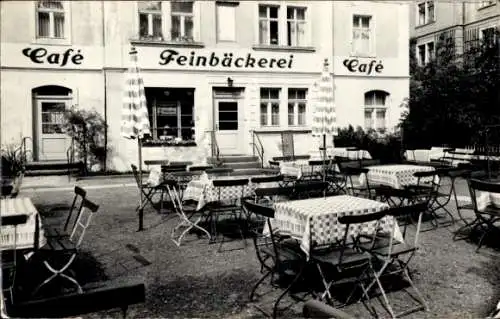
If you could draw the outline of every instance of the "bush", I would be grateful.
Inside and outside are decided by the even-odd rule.
[[[1,151],[1,172],[2,177],[10,178],[14,178],[25,170],[24,161],[22,157],[22,153],[19,148],[19,146],[13,145],[6,145]]]
[[[363,150],[367,150],[371,155],[373,159],[378,159],[383,163],[400,163],[402,159],[402,150],[401,137],[399,133],[377,133],[374,129],[367,132],[365,132],[359,125],[355,130],[352,125],[346,128],[339,129],[338,135],[334,139],[334,143],[335,147],[356,147]]]

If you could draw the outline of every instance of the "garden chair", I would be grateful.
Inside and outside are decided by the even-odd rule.
[[[49,219],[45,219],[42,224],[44,228],[44,233],[46,237],[56,237],[69,236],[71,233],[81,213],[83,206],[83,202],[86,197],[86,191],[82,188],[78,186],[75,186],[74,191],[74,197],[71,205],[67,214],[65,222],[63,226],[56,224],[50,222]],[[49,216],[55,210],[49,210]],[[72,219],[71,228],[67,229]],[[77,216],[73,216],[75,212]]]
[[[389,235],[376,236],[375,240],[368,243],[364,243],[359,240],[356,246],[361,250],[370,254],[378,261],[379,267],[375,267],[372,261],[372,267],[375,271],[375,276],[369,285],[365,286],[365,294],[369,293],[371,289],[377,286],[383,298],[384,306],[392,318],[396,318],[416,311],[423,310],[427,311],[428,307],[420,292],[413,282],[409,268],[409,264],[419,249],[419,236],[423,213],[428,209],[428,204],[425,202],[412,205],[392,208],[385,211],[386,214],[393,217],[395,221],[400,220],[404,220],[403,233],[403,241],[401,242],[394,239],[395,228],[400,226],[395,222],[393,225],[392,231]],[[411,297],[418,302],[418,306],[404,311],[398,314],[394,312],[386,293],[386,289],[382,283],[382,279],[390,275],[394,276],[398,276],[409,284],[415,295]],[[418,213],[418,219],[415,232],[412,236],[407,230],[408,222],[411,217]],[[394,282],[393,276],[390,281]]]
[[[161,185],[161,181],[158,185],[153,185],[149,183],[143,183],[140,178],[137,166],[131,164],[131,166],[138,188],[141,189],[142,193],[143,200],[142,207],[138,206],[135,211],[138,211],[144,208],[148,203],[156,210],[155,206],[153,202],[153,196],[160,193],[162,198],[161,205],[163,201],[163,195],[165,191],[164,187]],[[160,206],[160,213],[162,209],[162,205]]]
[[[372,257],[368,252],[357,250],[357,245],[360,237],[364,235],[358,231],[366,224],[368,229],[373,229],[373,234],[365,235],[365,243],[373,245],[377,237],[377,231],[380,227],[381,220],[386,216],[385,210],[379,212],[356,215],[342,216],[338,219],[338,223],[345,226],[343,237],[339,242],[327,245],[311,247],[310,254],[310,258],[312,263],[318,271],[322,285],[320,294],[318,300],[327,300],[330,304],[334,303],[331,289],[336,286],[350,282],[354,283],[354,288],[343,303],[339,306],[344,306],[349,303],[356,290],[360,288],[363,292],[363,297],[368,298],[367,293],[369,289],[365,288],[364,283],[372,277],[373,269],[370,261]],[[332,275],[324,270],[336,270]]]
[[[274,217],[274,209],[270,207],[257,204],[246,199],[243,203],[244,209],[264,219],[264,225],[253,230],[254,235],[252,236],[258,260],[261,264],[262,277],[254,285],[250,294],[250,301],[255,301],[256,298],[265,294],[257,294],[258,287],[269,277],[271,277],[271,285],[275,287],[287,286],[274,303],[273,308],[272,315],[260,307],[256,307],[269,317],[276,318],[279,310],[278,306],[281,300],[290,290],[295,283],[300,279],[305,266],[305,259],[304,255],[300,253],[300,249],[292,249],[291,244],[283,245],[283,239],[288,239],[289,236],[282,237],[277,230],[273,229],[270,219]],[[266,226],[268,231],[264,236],[263,231]]]
[[[83,208],[69,237],[51,237],[47,238],[47,243],[34,254],[41,258],[46,269],[52,274],[34,289],[33,295],[36,295],[41,288],[58,277],[64,278],[74,284],[79,292],[82,292],[82,288],[76,279],[64,273],[72,266],[72,265],[78,254],[87,230],[94,215],[100,207],[87,199],[83,199]],[[65,262],[59,269],[52,262],[60,258],[64,258]]]
[[[291,199],[299,199],[319,197],[325,196],[325,192],[327,191],[329,185],[328,182],[324,182],[320,180],[299,180],[293,185],[294,192],[290,195]]]
[[[188,169],[189,172],[204,172],[208,169],[212,169],[213,167],[214,166],[203,165],[205,166],[202,165],[198,166],[190,166]]]
[[[14,294],[13,292],[16,287],[15,284],[17,272],[17,258],[18,252],[16,251],[17,247],[17,228],[19,225],[26,224],[28,219],[28,215],[11,215],[9,216],[1,216],[1,223],[2,227],[12,226],[13,230],[12,234],[14,235],[13,242],[11,249],[12,254],[11,258],[8,258],[6,253],[4,251],[2,254],[2,267],[1,271],[2,285],[2,290],[9,292],[8,298],[6,302],[10,303],[14,303]],[[3,238],[6,234],[1,234]]]
[[[178,224],[172,229],[171,236],[171,240],[179,247],[184,236],[190,232],[191,230],[196,229],[204,233],[208,236],[209,241],[211,240],[211,236],[209,232],[205,229],[198,225],[204,216],[202,212],[196,210],[196,207],[189,207],[185,205],[181,198],[179,194],[178,185],[175,181],[171,180],[167,180],[164,184],[167,189],[170,198],[173,204],[174,210],[180,219]],[[177,230],[183,229],[181,233],[177,237]]]
[[[493,232],[500,234],[500,227],[494,224],[500,220],[500,208],[498,204],[493,203],[491,199],[492,195],[500,198],[500,183],[494,183],[487,181],[483,181],[475,179],[471,179],[469,182],[470,195],[474,209],[475,219],[472,223],[472,228],[473,230],[481,228],[483,232],[479,240],[476,252],[482,247],[483,242],[487,235]]]
[[[249,183],[249,178],[240,178],[238,179],[216,179],[212,181],[216,194],[216,201],[207,205],[209,212],[209,219],[211,220],[212,238],[214,241],[217,237],[217,224],[220,219],[218,218],[229,215],[231,220],[225,220],[228,227],[232,229],[237,229],[245,246],[247,245],[243,231],[243,225],[244,221],[242,217],[242,210],[241,201],[245,195],[245,190]],[[223,236],[218,250],[220,253],[225,240],[225,236]]]
[[[316,178],[321,179],[324,173],[323,168],[327,173],[327,171],[332,170],[335,168],[335,161],[332,159],[321,160],[323,159],[319,160],[309,160],[308,163],[311,168],[310,172],[309,173],[309,177],[313,179]]]

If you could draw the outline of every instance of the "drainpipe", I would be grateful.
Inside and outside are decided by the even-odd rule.
[[[105,37],[105,14],[104,1],[101,1],[102,23],[102,37],[103,59],[103,63],[102,67],[103,73],[104,90],[103,95],[104,93],[104,119],[105,123],[104,134],[104,141],[105,153],[104,157],[103,170],[107,172],[107,166],[108,144],[108,130],[107,107],[107,75],[105,67],[105,42],[106,44]]]

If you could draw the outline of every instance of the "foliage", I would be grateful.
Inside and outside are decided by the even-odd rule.
[[[429,63],[422,67],[416,65],[414,55],[410,60],[411,78],[408,108],[404,113],[400,126],[403,130],[405,148],[419,148],[442,145],[447,145],[456,147],[474,144],[484,144],[485,140],[486,125],[500,124],[500,43],[498,34],[496,43],[483,43],[468,50],[461,56],[457,56],[453,42],[443,34],[439,38],[436,47],[436,57]],[[491,143],[500,144],[500,130],[491,130],[489,138]],[[415,52],[413,47],[411,53]]]
[[[399,133],[388,133],[384,134],[378,133],[374,130],[370,130],[366,133],[359,125],[355,130],[352,125],[346,128],[339,129],[338,134],[334,139],[334,143],[335,147],[356,147],[363,150],[367,150],[371,154],[372,158],[381,160],[382,163],[396,163],[401,161],[401,138]]]
[[[107,155],[110,150],[104,144],[107,125],[101,115],[96,110],[87,110],[79,109],[75,106],[65,112],[64,119],[65,119],[64,126],[65,132],[74,139],[77,152],[82,157],[87,156],[87,168],[97,163],[101,164],[101,168],[103,168]]]
[[[12,144],[10,144],[1,149],[1,164],[2,176],[10,178],[14,178],[25,171],[25,165],[19,146]]]

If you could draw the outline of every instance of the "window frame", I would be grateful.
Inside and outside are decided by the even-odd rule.
[[[436,53],[436,46],[434,41],[430,40],[416,45],[416,52],[417,62],[419,66],[424,66],[431,62],[434,58]],[[419,53],[419,48],[424,45],[424,53],[425,57],[424,61],[421,61]],[[432,55],[430,57],[429,54],[429,44],[433,45]]]
[[[364,100],[363,113],[363,126],[366,131],[372,129],[380,133],[384,133],[388,131],[388,110],[389,112],[388,100],[390,96],[389,92],[382,90],[375,89],[375,90],[366,91],[363,96]],[[384,111],[384,123],[383,127],[379,128],[377,126],[377,113],[380,111]],[[371,122],[374,125],[370,128],[366,126],[366,115],[367,111],[371,113]],[[384,100],[384,104],[376,104],[377,97],[377,93],[383,94]],[[373,104],[367,104],[367,94],[371,93],[373,94]]]
[[[296,32],[294,37],[296,37],[295,42],[298,43],[299,36],[298,33],[298,25],[303,23],[304,27],[304,38],[303,40],[304,44],[307,44],[307,36],[308,30],[307,32],[309,16],[308,8],[304,6],[292,5],[287,5],[285,15],[285,32],[286,36],[285,45],[288,47],[303,47],[306,45],[297,45],[299,44],[294,45],[290,44],[294,41],[289,42],[289,38],[291,38],[291,34],[289,34],[288,27],[288,23],[294,23]],[[302,20],[297,19],[297,14],[298,10],[304,10],[304,19]],[[289,20],[288,15],[288,10],[291,9],[294,11],[294,18]]]
[[[491,7],[495,5],[496,5],[497,1],[493,0],[486,0],[484,1],[480,1],[479,3],[478,10],[480,10],[486,8]]]
[[[312,50],[312,38],[311,29],[312,31],[311,7],[310,3],[297,3],[281,1],[268,1],[264,2],[256,2],[254,9],[255,22],[254,26],[254,49],[264,48],[265,49],[294,49],[301,50],[299,49]],[[305,9],[305,27],[303,45],[295,46],[297,45],[288,45],[287,13],[288,8],[301,9]],[[278,7],[278,14],[277,18],[270,18],[277,21],[278,25],[278,39],[277,44],[270,44],[270,32],[269,34],[269,38],[267,42],[261,42],[260,35],[260,21],[263,19],[270,19],[260,17],[260,6],[271,7]]]
[[[436,2],[432,0],[427,0],[425,1],[420,1],[416,2],[416,24],[415,22],[416,27],[418,27],[426,25],[433,23],[437,20],[436,15]],[[424,3],[424,21],[422,24],[420,21],[420,17],[419,6]],[[431,4],[432,2],[433,14],[433,18],[431,21],[429,18],[429,4]]]
[[[281,118],[281,104],[283,88],[279,87],[265,86],[267,87],[259,87],[259,126],[262,128],[279,127],[281,121],[280,116]],[[278,106],[277,123],[273,125],[272,110],[272,105],[276,103]],[[262,106],[265,102],[266,106],[266,124],[262,124]],[[269,90],[269,97],[263,98],[262,93],[263,88]],[[278,94],[278,98],[271,98],[271,90],[277,90]]]
[[[33,19],[30,20],[33,25],[32,29],[33,31],[33,43],[42,44],[69,45],[71,42],[71,11],[72,1],[59,1],[63,7],[64,21],[63,28],[64,36],[60,38],[50,37],[40,37],[38,28],[39,26],[38,20],[39,18],[38,12],[39,13],[38,5],[39,1],[33,1]],[[48,9],[50,10],[41,10],[43,11],[51,13],[50,16],[50,21],[49,31],[51,34],[54,32],[53,13],[55,11]]]
[[[287,87],[287,125],[290,127],[303,127],[307,126],[307,116],[308,102],[307,104],[309,92],[308,88],[300,87]],[[291,89],[296,91],[294,92],[305,91],[305,95],[304,99],[294,98],[290,98],[290,93]],[[302,123],[299,122],[299,106],[302,102],[305,105],[304,122]],[[289,107],[292,102],[293,106],[293,120],[290,125],[290,116]]]
[[[169,39],[172,41],[178,43],[184,43],[195,42],[196,37],[196,33],[195,31],[196,27],[195,14],[195,9],[196,1],[179,1],[173,2],[192,2],[192,9],[191,13],[179,12],[173,12],[172,1],[168,1],[170,5],[170,10],[169,15],[170,23],[169,28],[170,26]],[[186,38],[185,40],[181,40],[173,39],[172,30],[173,29],[172,25],[173,25],[172,21],[174,16],[180,17],[180,39]],[[187,39],[185,31],[185,21],[186,17],[191,17],[193,25],[192,30],[192,39]]]
[[[160,41],[164,41],[165,37],[164,29],[165,31],[164,5],[163,1],[157,1],[160,5],[160,11],[146,10],[139,10],[139,0],[137,4],[138,26],[138,38],[141,40],[156,40],[154,36],[154,32],[153,15],[159,15],[161,20],[160,35]],[[148,17],[148,34],[145,36],[141,36],[140,32],[141,32],[140,18],[141,14],[146,14]],[[152,2],[157,2],[155,1],[149,1]]]
[[[488,25],[490,26],[487,26],[479,28],[479,38],[481,42],[481,44],[483,44],[484,38],[484,31],[490,29],[494,30],[493,31],[493,45],[487,47],[493,47],[497,40],[497,26],[493,25]]]
[[[376,24],[375,15],[371,13],[363,12],[354,12],[351,16],[350,28],[346,28],[350,31],[349,40],[350,38],[350,56],[357,57],[376,57],[376,38],[375,40],[376,32]],[[370,35],[369,44],[369,48],[368,52],[355,52],[354,47],[354,32],[356,29],[353,22],[356,16],[359,17],[369,17],[369,29]],[[363,28],[359,28],[360,30]]]

